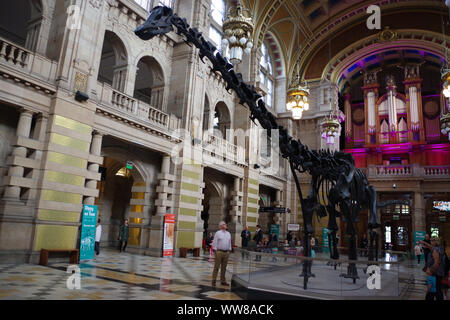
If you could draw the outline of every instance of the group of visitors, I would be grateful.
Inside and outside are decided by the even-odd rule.
[[[129,226],[128,219],[125,219],[123,224],[120,226],[118,239],[120,244],[120,249],[119,247],[120,252],[125,251],[126,249],[129,237]],[[100,224],[101,220],[99,219],[98,218],[97,223],[95,237],[95,245],[94,249],[97,256],[98,255],[100,254],[100,244],[102,232],[102,225]]]
[[[418,265],[420,265],[420,257],[423,252],[424,255],[425,265],[423,269],[427,276],[426,284],[427,288],[426,295],[426,300],[449,300],[448,292],[450,267],[448,257],[445,251],[445,246],[441,245],[440,239],[436,237],[430,238],[429,234],[427,234],[424,241],[418,240],[414,249],[416,257],[417,257]]]

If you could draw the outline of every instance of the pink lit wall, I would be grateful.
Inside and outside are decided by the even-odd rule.
[[[425,152],[426,156],[427,165],[434,166],[446,165],[450,165],[450,151],[448,150],[428,150]]]

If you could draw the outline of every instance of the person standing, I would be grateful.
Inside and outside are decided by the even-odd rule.
[[[286,238],[289,244],[292,240],[293,238],[291,231],[290,230],[287,234]]]
[[[101,221],[102,220],[98,219],[96,230],[95,241],[95,249],[96,255],[99,255],[100,251],[100,244],[102,231],[102,227],[100,223]]]
[[[436,277],[434,277],[430,268],[428,268],[426,269],[427,279],[427,290],[425,300],[437,300],[437,294],[436,281]]]
[[[251,238],[251,234],[248,230],[248,229],[247,225],[244,230],[241,232],[242,244],[242,248],[244,248],[248,247],[248,244]]]
[[[442,280],[444,276],[445,271],[445,267],[444,250],[440,245],[440,239],[434,236],[431,240],[431,245],[430,245],[424,241],[421,241],[422,245],[429,248],[431,252],[429,255],[426,267],[431,271],[433,275],[436,279],[436,296],[437,300],[443,300],[442,284]]]
[[[248,230],[248,226],[246,226],[244,230],[241,233],[242,245],[242,249],[247,248],[248,248],[249,242],[251,239],[251,234]],[[242,254],[242,258],[244,258],[245,254],[243,249],[241,253]],[[248,253],[247,251],[247,255],[248,257]]]
[[[263,240],[263,236],[261,228],[261,226],[259,225],[256,226],[256,231],[254,235],[253,240],[256,242],[257,250],[261,250],[262,240]],[[261,257],[260,255],[256,255],[255,257],[255,261],[261,261]]]
[[[278,239],[276,233],[272,233],[272,234],[269,241],[269,246],[272,247],[277,247],[278,245]]]
[[[120,246],[120,252],[124,251],[125,252],[127,245],[127,244],[129,237],[129,230],[128,219],[124,219],[124,224],[120,226],[119,236]]]
[[[213,243],[213,247],[215,255],[215,260],[213,272],[212,277],[212,286],[216,286],[216,280],[218,271],[220,266],[221,272],[221,284],[225,286],[230,286],[226,281],[225,274],[226,276],[226,269],[230,252],[232,250],[231,241],[231,234],[227,230],[227,224],[223,221],[218,224],[220,229],[215,233]]]
[[[424,245],[423,247],[423,251],[424,255],[425,265],[429,264],[428,263],[428,258],[431,251],[429,247],[430,246]],[[425,236],[425,240],[422,241],[426,243],[428,243],[426,244],[431,245],[430,235],[427,233]]]
[[[315,251],[316,241],[314,236],[312,236],[310,241],[311,251],[311,257],[314,258],[315,258]]]
[[[208,233],[208,235],[207,235],[205,243],[207,248],[210,248],[211,246],[212,240],[213,242],[213,237],[212,233]]]
[[[420,266],[420,262],[421,256],[423,252],[422,248],[419,242],[417,242],[415,248],[414,246],[414,250],[417,260],[418,266]]]

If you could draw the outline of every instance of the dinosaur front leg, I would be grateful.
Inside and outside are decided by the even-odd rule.
[[[341,208],[345,218],[347,224],[346,233],[348,237],[349,241],[349,246],[348,250],[349,250],[348,256],[349,260],[355,261],[357,260],[356,237],[355,222],[353,218],[354,214],[354,208],[352,208],[351,201],[350,199],[346,199],[341,202]],[[345,278],[349,278],[353,279],[353,283],[356,283],[356,279],[360,279],[357,273],[356,263],[349,263],[346,274],[341,274],[341,276]]]
[[[337,220],[338,213],[335,208],[335,204],[334,203],[330,203],[327,207],[329,218],[327,229],[331,231],[329,234],[329,238],[330,256],[331,259],[339,259],[339,254],[337,248],[337,238],[336,233],[338,229]]]

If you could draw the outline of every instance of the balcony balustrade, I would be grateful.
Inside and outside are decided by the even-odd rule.
[[[369,165],[365,172],[369,179],[391,178],[400,177],[398,178],[429,179],[446,179],[450,178],[450,166],[421,166],[417,164],[413,164],[411,165]]]
[[[0,37],[0,66],[3,65],[47,82],[50,84],[54,84],[56,78],[56,74],[58,63],[47,58],[39,54],[33,52],[25,48],[10,41]],[[27,81],[29,79],[24,78],[23,81]],[[20,76],[16,75],[14,76],[18,77]]]
[[[98,82],[97,91],[100,105],[106,106],[114,110],[120,111],[125,117],[129,117],[131,119],[138,119],[153,125],[161,129],[167,129],[174,130],[179,128],[179,119],[172,115],[170,115],[158,109],[153,107],[146,103],[113,89],[109,84]]]

